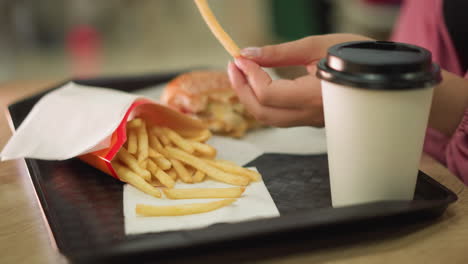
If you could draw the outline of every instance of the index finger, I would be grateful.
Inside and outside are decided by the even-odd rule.
[[[253,60],[260,65],[264,67],[275,67],[284,66],[303,65],[305,66],[326,56],[328,48],[336,44],[349,41],[364,40],[369,40],[369,38],[353,34],[330,34],[326,35],[322,35],[312,36],[293,41],[275,45],[270,45],[259,48],[248,48],[241,50],[241,55],[249,59]]]
[[[229,75],[234,89],[240,100],[245,106],[249,113],[253,115],[256,119],[262,123],[270,125],[283,127],[303,125],[307,125],[310,123],[305,120],[310,120],[308,111],[306,111],[299,109],[295,109],[276,107],[265,106],[260,103],[242,72],[231,62],[229,65]]]
[[[277,80],[272,80],[268,74],[256,63],[246,59],[240,58],[236,60],[236,64],[241,71],[243,72],[259,103],[265,106],[286,108],[293,109],[301,109],[312,103],[321,95],[320,86],[320,81],[315,76],[311,74],[292,80],[287,80],[283,79]]]

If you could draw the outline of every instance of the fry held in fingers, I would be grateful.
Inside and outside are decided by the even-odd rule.
[[[171,206],[156,206],[141,204],[137,204],[136,209],[136,214],[143,216],[177,216],[195,214],[203,213],[215,210],[231,204],[237,200],[235,199],[226,199],[217,201],[205,203],[196,203],[179,205]]]
[[[215,16],[211,10],[206,0],[194,0],[204,20],[212,32],[218,40],[229,53],[233,57],[240,57],[240,50],[233,40],[231,38],[223,29],[217,20]]]

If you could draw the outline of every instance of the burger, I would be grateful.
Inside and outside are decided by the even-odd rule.
[[[190,115],[203,121],[213,133],[226,135],[237,138],[241,137],[250,129],[260,126],[240,102],[232,88],[228,77],[225,72],[217,71],[194,71],[180,75],[169,82],[165,88],[161,97],[161,101],[168,106],[181,112]]]

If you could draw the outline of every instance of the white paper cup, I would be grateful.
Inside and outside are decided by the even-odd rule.
[[[332,205],[337,207],[377,201],[400,200],[409,200],[413,199],[426,128],[432,99],[433,87],[440,82],[440,71],[437,65],[432,65],[430,53],[421,48],[398,43],[382,42],[353,42],[338,45],[331,48],[326,59],[321,61],[317,75],[322,79],[322,87],[331,189]]]

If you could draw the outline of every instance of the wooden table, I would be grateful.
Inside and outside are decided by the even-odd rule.
[[[426,155],[421,159],[421,169],[428,174],[455,192],[459,198],[458,202],[449,207],[442,217],[434,221],[430,225],[394,236],[373,239],[350,244],[310,251],[304,250],[292,254],[256,261],[262,263],[448,263],[452,264],[461,263],[468,263],[468,193],[465,186],[445,168]],[[51,246],[48,228],[44,220],[31,182],[29,178],[25,164],[23,160],[0,162],[0,263],[67,263],[66,259],[62,256]],[[6,105],[26,96],[33,94],[58,82],[42,81],[18,81],[0,84],[0,110],[4,113],[6,109]],[[0,149],[4,146],[11,135],[10,129],[5,114],[0,114]]]

